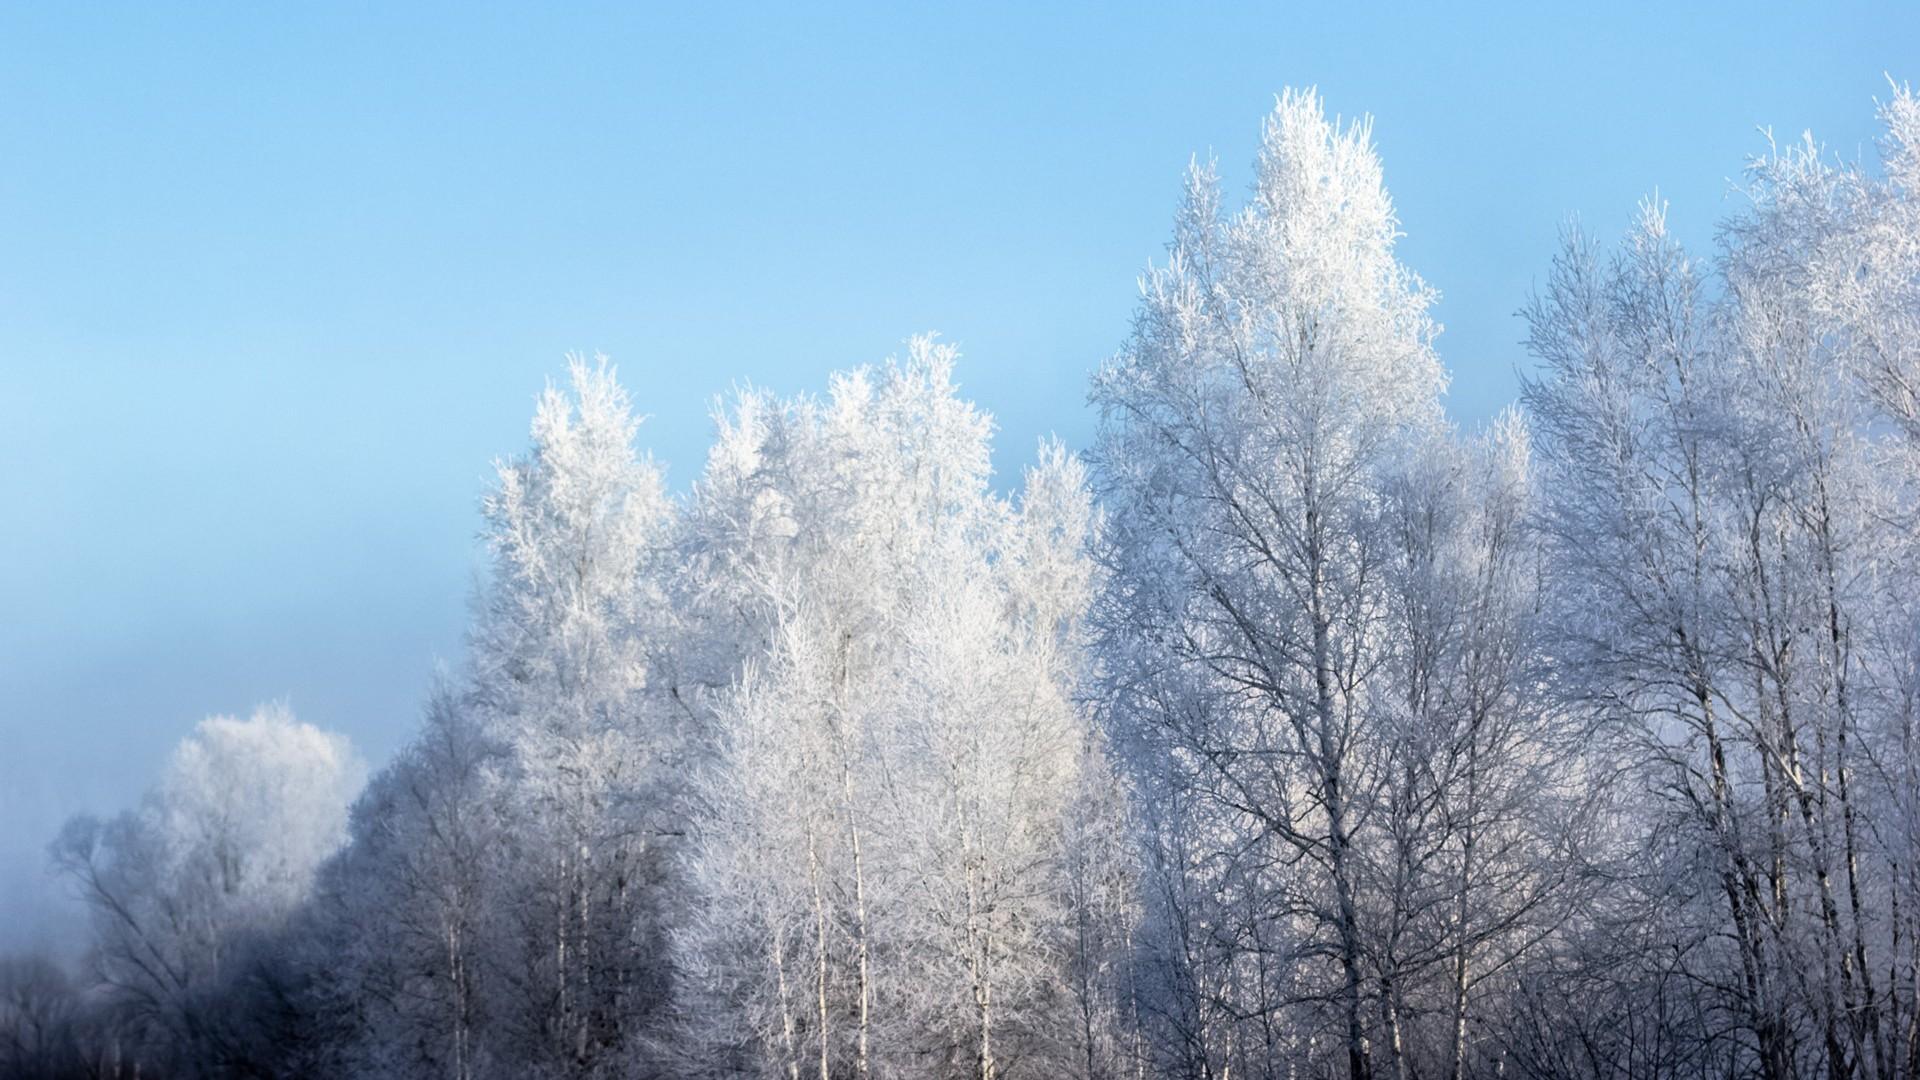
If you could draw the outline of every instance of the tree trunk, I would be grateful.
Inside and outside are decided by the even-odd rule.
[[[828,988],[828,920],[821,878],[822,874],[814,829],[810,823],[807,830],[808,844],[809,872],[815,919],[816,996],[819,1054],[819,1080],[830,1080],[830,1036]]]

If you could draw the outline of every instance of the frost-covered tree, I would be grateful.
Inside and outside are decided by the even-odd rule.
[[[1878,183],[1848,169],[1840,176],[1844,213],[1838,220],[1822,215],[1832,228],[1823,231],[1809,269],[1811,300],[1847,334],[1849,367],[1875,412],[1898,427],[1908,448],[1920,442],[1920,100],[1902,83],[1879,111],[1886,130],[1881,146],[1886,178]]]
[[[1067,878],[1070,824],[1087,757],[1085,723],[1071,696],[1078,672],[1078,615],[1087,589],[1083,544],[1091,518],[1078,466],[1057,447],[1044,455],[1017,507],[988,489],[988,420],[954,394],[951,349],[917,338],[905,364],[837,377],[829,398],[783,402],[749,391],[720,422],[720,437],[689,512],[689,541],[717,670],[739,663],[746,675],[717,701],[714,756],[699,785],[699,834],[690,864],[697,914],[680,939],[683,970],[708,980],[686,1009],[696,1046],[724,1045],[739,1066],[787,1076],[960,1073],[985,1077],[1077,1069],[1115,1044],[1109,998],[1073,1027],[1070,995],[1075,899]]]
[[[1089,888],[1116,870],[1073,820],[1095,808],[1075,804],[1084,769],[1104,763],[1084,753],[1090,735],[1072,697],[1079,673],[1079,617],[1085,603],[1088,508],[1079,465],[1054,446],[1029,475],[1017,520],[994,513],[985,541],[962,547],[963,534],[949,534],[926,564],[940,570],[919,581],[903,628],[899,712],[905,718],[890,769],[891,800],[906,823],[907,861],[918,881],[901,919],[911,936],[936,946],[923,957],[925,985],[962,990],[960,1002],[931,1000],[922,1027],[947,1024],[969,1074],[981,1079],[1091,1067],[1105,1031],[1088,1033],[1085,1024],[1112,1016],[1094,1000],[1071,1001],[1075,978],[1083,995],[1095,993],[1094,973],[1077,971],[1080,947],[1095,948],[1109,928],[1085,925],[1102,915]],[[1075,868],[1094,880],[1074,881]],[[1079,1026],[1063,1026],[1078,1011]]]
[[[1163,890],[1208,908],[1162,915],[1197,934],[1162,936],[1166,985],[1194,1000],[1168,1009],[1184,1016],[1192,1069],[1267,1072],[1304,1051],[1294,1036],[1319,1024],[1276,1025],[1280,1010],[1328,1001],[1349,1074],[1370,1076],[1375,1057],[1361,865],[1370,804],[1382,779],[1380,707],[1393,694],[1380,677],[1387,659],[1385,574],[1393,552],[1378,513],[1383,480],[1405,445],[1436,423],[1444,374],[1431,348],[1430,291],[1393,256],[1398,227],[1365,121],[1337,127],[1312,92],[1285,94],[1267,121],[1250,204],[1229,214],[1210,166],[1192,169],[1166,264],[1148,273],[1131,343],[1097,376],[1092,397],[1103,417],[1096,458],[1114,527],[1107,557],[1109,588],[1099,613],[1109,704],[1151,786],[1173,783],[1183,814],[1165,872],[1198,878]]]
[[[570,360],[570,392],[550,387],[538,401],[529,453],[498,465],[499,483],[485,500],[486,541],[495,561],[472,631],[471,703],[483,732],[503,746],[508,821],[502,832],[500,916],[507,921],[500,947],[519,955],[499,958],[511,996],[498,1021],[517,1030],[522,1067],[579,1076],[632,1068],[649,1015],[659,1012],[667,991],[662,918],[666,841],[675,830],[665,815],[681,738],[673,713],[650,694],[648,655],[658,647],[663,604],[654,581],[670,535],[670,510],[659,471],[632,446],[637,422],[609,364]]]
[[[1385,484],[1383,521],[1395,551],[1385,570],[1390,653],[1382,672],[1394,695],[1377,704],[1388,747],[1374,813],[1384,835],[1377,855],[1367,861],[1372,909],[1370,965],[1378,974],[1384,1049],[1397,1075],[1474,1075],[1498,1067],[1499,1020],[1514,963],[1588,898],[1574,871],[1592,853],[1595,826],[1606,795],[1580,716],[1552,700],[1538,609],[1538,559],[1527,526],[1534,499],[1527,431],[1510,412],[1473,440],[1436,432]]]
[[[328,1026],[328,1042],[313,1070],[362,1077],[443,1077],[459,1080],[495,1075],[494,1062],[511,1056],[512,1047],[502,1045],[499,1011],[506,1007],[502,965],[509,924],[501,917],[504,798],[501,748],[488,739],[451,685],[443,684],[432,694],[421,733],[370,784],[353,808],[349,847],[323,870],[303,947],[316,974],[309,1005]]]
[[[344,738],[296,721],[283,706],[263,706],[246,719],[209,717],[176,748],[157,786],[137,808],[105,821],[82,816],[67,823],[53,849],[54,860],[90,909],[94,933],[90,962],[130,1043],[126,1059],[141,1066],[185,1075],[240,1067],[234,1059],[245,1052],[230,1003],[234,980],[248,973],[249,950],[273,939],[309,895],[317,869],[347,838],[347,806],[360,786],[363,770]]]
[[[1631,823],[1640,872],[1624,879],[1614,904],[1666,910],[1665,948],[1684,952],[1693,1028],[1662,1032],[1666,1074],[1746,1069],[1763,1076],[1896,1076],[1914,1065],[1911,995],[1910,831],[1886,826],[1911,819],[1913,642],[1912,576],[1912,475],[1900,388],[1914,291],[1910,232],[1903,235],[1902,115],[1912,107],[1902,91],[1886,111],[1892,130],[1887,181],[1826,161],[1810,141],[1754,162],[1746,207],[1723,225],[1718,266],[1706,273],[1668,237],[1663,210],[1649,204],[1621,254],[1608,265],[1576,235],[1529,313],[1532,347],[1547,369],[1525,392],[1544,454],[1543,529],[1562,689],[1611,725],[1653,804]],[[1658,974],[1629,968],[1635,986]]]

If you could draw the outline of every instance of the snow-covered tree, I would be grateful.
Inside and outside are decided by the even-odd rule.
[[[1393,256],[1398,226],[1365,120],[1340,127],[1326,118],[1315,93],[1286,93],[1267,121],[1250,204],[1227,213],[1211,166],[1191,169],[1167,262],[1148,273],[1131,343],[1097,376],[1092,397],[1103,417],[1096,459],[1114,527],[1107,557],[1108,596],[1098,610],[1110,707],[1141,765],[1189,792],[1180,842],[1189,854],[1167,870],[1204,876],[1199,891],[1171,885],[1169,895],[1195,896],[1214,910],[1166,915],[1212,936],[1176,962],[1198,965],[1170,981],[1195,997],[1195,1049],[1208,1071],[1276,1070],[1295,1051],[1271,1021],[1283,1007],[1330,1001],[1350,1075],[1371,1075],[1373,1044],[1359,851],[1381,774],[1379,706],[1394,693],[1379,678],[1386,660],[1384,573],[1393,554],[1378,515],[1383,478],[1408,442],[1436,424],[1444,374],[1432,350],[1431,292]],[[1236,1016],[1258,1017],[1260,1049],[1246,1050]]]
[[[746,671],[715,709],[716,752],[699,785],[699,835],[689,864],[699,912],[680,939],[683,970],[703,973],[707,992],[688,999],[696,1045],[726,1044],[741,1066],[794,1077],[955,1071],[983,1077],[1084,1068],[1089,1037],[1109,1054],[1114,1012],[1106,998],[1075,1028],[1069,992],[1077,911],[1067,876],[1072,815],[1089,757],[1085,722],[1074,702],[1090,511],[1079,466],[1059,448],[1048,449],[1016,506],[988,488],[988,420],[954,394],[952,349],[916,338],[906,363],[836,377],[830,397],[784,402],[750,391],[720,421],[720,436],[689,513],[689,543],[719,661]],[[1103,892],[1109,912],[1124,901]]]
[[[1749,206],[1724,223],[1716,272],[1706,273],[1669,238],[1663,209],[1649,203],[1620,255],[1607,266],[1587,242],[1574,236],[1528,315],[1544,374],[1525,388],[1544,463],[1542,526],[1561,687],[1622,738],[1638,784],[1658,800],[1626,827],[1639,834],[1628,853],[1662,872],[1622,888],[1614,903],[1665,908],[1672,922],[1660,947],[1684,952],[1696,1027],[1662,1034],[1677,1049],[1665,1070],[1749,1070],[1762,1076],[1894,1076],[1914,1064],[1910,949],[1911,819],[1915,614],[1908,583],[1918,569],[1911,537],[1914,482],[1900,390],[1913,292],[1912,234],[1901,224],[1904,91],[1890,107],[1888,180],[1828,162],[1811,141],[1762,157],[1750,168]]]
[[[486,537],[495,564],[472,631],[472,706],[486,735],[504,746],[509,821],[502,831],[502,901],[514,958],[500,960],[516,998],[499,1019],[518,1029],[524,1068],[584,1075],[630,1068],[649,1015],[664,1005],[667,983],[661,919],[667,840],[675,829],[665,815],[682,737],[673,713],[649,693],[649,658],[665,615],[655,577],[672,528],[660,472],[632,446],[637,421],[610,365],[575,357],[569,364],[570,393],[551,387],[539,398],[528,454],[500,464],[498,485],[485,501]]]
[[[90,909],[93,923],[92,964],[134,1046],[129,1060],[172,1071],[219,1070],[236,1049],[229,1044],[231,1018],[219,1006],[252,947],[277,933],[309,895],[318,866],[347,840],[347,807],[362,782],[363,769],[344,738],[296,721],[284,706],[263,706],[245,720],[218,716],[203,721],[175,750],[159,782],[138,807],[105,821],[82,816],[67,823],[53,849],[54,859]]]
[[[430,698],[423,730],[391,764],[374,777],[352,811],[350,846],[323,870],[306,947],[316,976],[310,1005],[329,1021],[331,1041],[315,1070],[364,1077],[444,1077],[461,1080],[494,1075],[493,1062],[509,1055],[495,1018],[503,1004],[503,944],[508,928],[500,910],[504,798],[501,748],[486,737],[453,687],[442,683]]]

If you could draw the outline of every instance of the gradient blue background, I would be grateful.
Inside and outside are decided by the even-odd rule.
[[[1138,272],[1160,253],[1188,155],[1215,151],[1234,190],[1244,189],[1262,115],[1282,86],[1318,84],[1332,110],[1370,113],[1407,234],[1402,256],[1439,288],[1455,417],[1477,423],[1514,396],[1522,304],[1570,214],[1611,236],[1655,186],[1672,201],[1676,231],[1704,251],[1745,158],[1764,149],[1757,124],[1791,137],[1811,127],[1837,155],[1871,160],[1884,72],[1920,80],[1920,6],[1487,5],[1473,14],[1407,13],[1350,3],[1181,11],[1044,5],[689,10],[630,6],[154,5],[73,3],[0,6],[0,946],[71,939],[41,852],[64,815],[128,806],[199,717],[285,696],[304,719],[346,732],[376,765],[410,734],[432,664],[458,659],[488,461],[523,446],[532,397],[571,349],[607,351],[647,414],[643,437],[682,488],[701,464],[712,396],[745,379],[788,391],[819,387],[829,369],[885,358],[912,332],[937,329],[964,348],[964,389],[999,418],[1003,477],[1050,431],[1086,442],[1085,375],[1124,339]]]

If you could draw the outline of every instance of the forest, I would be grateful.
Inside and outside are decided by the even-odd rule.
[[[89,914],[84,961],[0,957],[0,1074],[8,1077],[761,1078],[768,1080],[1372,1080],[1920,1077],[1920,97],[1889,89],[1878,162],[1840,161],[1807,137],[1749,161],[1711,252],[1683,251],[1652,200],[1618,241],[1568,227],[1515,324],[1532,360],[1513,408],[1470,431],[1448,420],[1432,289],[1396,256],[1400,227],[1367,121],[1332,121],[1315,92],[1285,92],[1262,124],[1251,190],[1230,199],[1210,161],[1190,167],[1164,256],[1143,274],[1132,323],[1087,390],[1098,433],[1084,453],[1046,442],[1019,478],[992,475],[993,420],[959,394],[957,350],[931,335],[796,397],[741,388],[716,405],[707,460],[683,492],[641,448],[640,414],[605,357],[576,357],[538,399],[527,447],[501,462],[479,508],[488,572],[475,589],[463,658],[432,674],[411,743],[370,776],[349,744],[275,706],[200,723],[129,811],[71,820],[48,845],[50,864]]]

